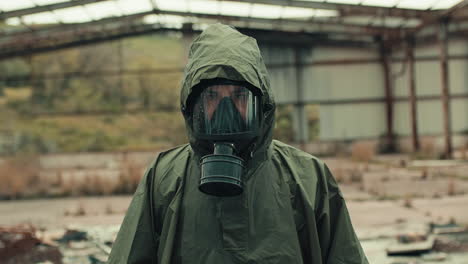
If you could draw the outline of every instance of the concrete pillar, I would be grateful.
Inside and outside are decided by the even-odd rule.
[[[309,140],[309,135],[308,120],[306,108],[306,104],[304,102],[304,92],[305,86],[303,83],[303,74],[304,68],[302,59],[304,55],[302,53],[303,49],[296,47],[294,51],[295,74],[296,84],[296,94],[297,96],[296,101],[292,115],[292,119],[294,135],[294,139],[296,143],[298,143],[301,149],[305,150],[307,144]]]

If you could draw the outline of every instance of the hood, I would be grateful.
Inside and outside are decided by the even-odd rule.
[[[250,157],[263,156],[271,143],[274,124],[275,102],[269,83],[268,74],[259,49],[255,39],[242,34],[232,27],[220,24],[213,24],[206,28],[193,42],[190,48],[188,63],[185,68],[181,91],[181,109],[185,119],[189,139],[191,145],[195,152],[202,155],[206,154],[202,142],[198,142],[193,133],[192,116],[191,110],[187,107],[188,101],[194,93],[198,84],[203,80],[208,80],[218,78],[222,78],[237,81],[243,81],[247,82],[257,89],[261,95],[262,105],[262,114],[260,122],[260,136],[256,139],[250,151]]]

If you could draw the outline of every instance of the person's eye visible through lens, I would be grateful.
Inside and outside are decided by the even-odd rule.
[[[218,97],[218,93],[217,92],[212,90],[208,90],[205,94],[205,97],[208,99],[212,100],[217,98]]]
[[[237,99],[244,99],[248,96],[248,92],[243,89],[237,89],[234,93],[234,98]]]

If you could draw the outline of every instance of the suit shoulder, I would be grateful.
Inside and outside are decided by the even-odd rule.
[[[324,162],[315,156],[311,154],[299,149],[295,147],[277,140],[273,140],[272,145],[273,143],[273,149],[275,154],[283,156],[287,158],[301,162],[312,162],[317,164],[321,166],[322,167],[324,166]]]
[[[169,184],[174,181],[178,181],[182,177],[184,173],[186,168],[187,162],[190,156],[190,148],[189,144],[188,144],[175,147],[165,151],[160,152],[157,157],[154,161],[151,167],[154,171],[155,179],[155,183],[159,185],[165,182]]]
[[[287,144],[278,141],[274,141],[274,157],[278,159],[280,163],[286,165],[291,171],[296,182],[301,182],[300,186],[305,194],[310,199],[317,194],[323,195],[328,194],[330,198],[335,197],[343,197],[336,181],[327,165],[320,159],[312,155]]]
[[[190,145],[188,144],[184,144],[161,152],[159,153],[157,158],[158,162],[158,164],[162,162],[170,162],[184,157],[188,155],[190,151]]]

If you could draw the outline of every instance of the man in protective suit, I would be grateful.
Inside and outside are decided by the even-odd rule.
[[[275,104],[264,63],[255,40],[228,26],[217,24],[210,26],[197,37],[191,46],[181,92],[181,109],[185,119],[190,143],[161,153],[147,171],[135,193],[109,257],[109,263],[154,263],[163,264],[176,263],[203,264],[262,263],[357,264],[368,263],[353,229],[343,196],[329,170],[323,162],[309,154],[272,139],[275,111]]]

